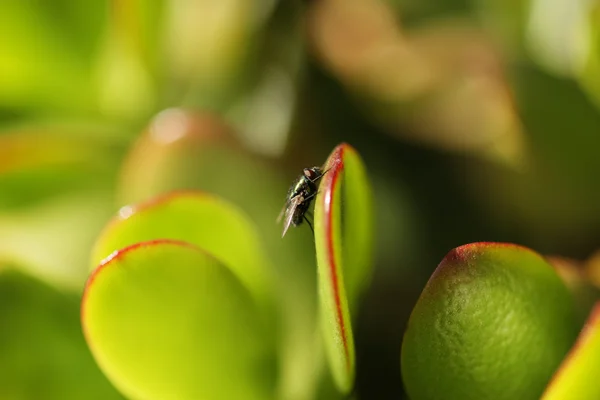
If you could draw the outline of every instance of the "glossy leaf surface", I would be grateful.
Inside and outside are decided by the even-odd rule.
[[[597,384],[598,377],[600,377],[600,302],[598,302],[592,311],[587,322],[578,339],[551,382],[541,400],[561,400],[566,399],[589,400],[595,400],[600,398],[600,385]]]
[[[108,377],[129,399],[173,399],[250,399],[262,400],[272,398],[274,365],[272,350],[255,301],[250,294],[229,268],[195,246],[182,242],[160,240],[137,244],[115,253],[98,267],[88,281],[81,309],[83,326],[86,338],[97,362]]]
[[[176,190],[199,190],[214,194],[234,204],[248,215],[259,231],[273,268],[274,289],[281,311],[281,390],[280,399],[308,400],[313,398],[324,360],[321,350],[314,347],[322,345],[315,340],[318,323],[316,312],[317,296],[315,273],[314,238],[307,226],[291,229],[286,236],[285,240],[281,240],[281,231],[276,224],[276,218],[284,203],[287,190],[294,175],[286,175],[281,165],[275,166],[244,151],[234,139],[231,131],[218,116],[179,109],[169,109],[158,114],[128,156],[122,172],[119,196],[121,204],[135,203]]]
[[[318,268],[318,279],[320,299],[320,310],[326,351],[333,376],[339,390],[346,393],[351,391],[354,382],[355,366],[355,354],[351,315],[351,306],[370,276],[371,268],[372,234],[371,190],[362,161],[355,150],[346,143],[335,148],[323,168],[326,172],[321,182],[315,205],[315,237]]]
[[[119,400],[124,399],[108,381],[99,369],[91,356],[82,334],[79,319],[80,294],[64,293],[40,281],[0,263],[0,326],[4,327],[0,332],[0,398],[7,400],[42,399],[81,400]]]
[[[261,251],[261,245],[252,225],[243,213],[230,204],[214,196],[198,192],[179,192],[164,196],[143,204],[123,207],[119,215],[107,226],[96,243],[92,258],[92,264],[96,265],[114,251],[139,242],[157,239],[168,239],[181,240],[201,247],[220,260],[232,270],[256,298],[267,301],[269,286],[267,282],[267,261]]]

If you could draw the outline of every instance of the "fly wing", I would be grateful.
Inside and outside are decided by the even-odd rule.
[[[286,202],[286,203],[282,209],[281,210],[276,220],[276,222],[278,225],[281,221],[287,208],[288,202]]]
[[[303,195],[299,195],[294,197],[288,202],[284,211],[284,220],[282,237],[284,237],[287,231],[292,223],[293,219],[296,209],[303,201]]]

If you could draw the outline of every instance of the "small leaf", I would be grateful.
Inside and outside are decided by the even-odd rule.
[[[442,261],[425,287],[411,315],[403,342],[401,359],[403,380],[408,394],[412,400],[442,399],[447,400],[537,400],[575,339],[579,326],[572,297],[566,287],[550,264],[538,254],[524,247],[500,243],[474,243],[453,249]]]
[[[362,161],[354,149],[345,143],[334,149],[323,168],[326,172],[321,182],[315,205],[315,236],[318,267],[321,313],[326,351],[333,376],[339,390],[345,393],[350,392],[354,383],[355,365],[355,354],[350,312],[350,308],[368,280],[371,268],[372,232],[371,190]]]
[[[370,282],[372,270],[372,260],[374,229],[373,224],[372,191],[365,167],[360,157],[354,148],[348,145],[342,145],[343,169],[343,198],[342,229],[343,235],[342,242],[344,278],[351,310],[355,309],[355,305],[361,293]]]
[[[273,351],[260,318],[256,303],[243,285],[227,267],[195,246],[182,242],[159,240],[136,244],[115,253],[98,267],[88,281],[84,294],[81,311],[83,327],[86,339],[98,364],[115,386],[131,399],[182,400],[213,399],[252,399],[261,400],[273,398]]]
[[[106,227],[96,243],[92,258],[92,265],[96,265],[114,251],[139,242],[157,239],[171,239],[184,241],[198,246],[212,254],[233,271],[254,296],[262,302],[268,302],[270,286],[268,282],[268,261],[261,251],[261,245],[252,225],[242,212],[229,203],[213,196],[199,192],[178,192],[154,199],[146,203],[122,208],[119,215]]]
[[[113,211],[114,177],[119,157],[119,140],[111,135],[112,130],[104,126],[67,123],[53,124],[39,124],[33,123],[2,131],[0,135],[0,260],[22,268],[28,273],[60,288],[79,293],[89,272],[86,266],[90,250],[99,231]]]
[[[566,399],[589,400],[596,400],[600,398],[600,386],[596,383],[600,375],[600,302],[598,302],[592,311],[587,322],[580,335],[577,341],[550,383],[542,399],[543,400],[562,400]]]
[[[87,400],[118,400],[123,398],[112,386],[101,372],[91,356],[82,334],[79,320],[80,294],[61,292],[30,276],[14,270],[0,262],[0,326],[4,327],[0,332],[0,398],[4,400],[34,399]]]
[[[278,168],[243,150],[226,124],[214,114],[192,112],[181,109],[169,109],[158,114],[126,159],[122,173],[118,193],[121,204],[129,204],[176,190],[200,190],[214,194],[234,204],[246,213],[259,231],[273,269],[273,280],[281,313],[281,366],[280,381],[282,389],[279,399],[312,399],[323,368],[324,358],[321,350],[315,348],[315,332],[319,323],[316,311],[317,295],[315,273],[314,239],[308,227],[291,230],[285,240],[280,240],[281,231],[277,229],[274,222],[285,201],[285,196],[290,183],[282,168]]]

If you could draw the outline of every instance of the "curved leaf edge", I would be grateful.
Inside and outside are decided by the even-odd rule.
[[[600,301],[598,301],[593,308],[587,320],[576,341],[567,355],[550,381],[541,399],[542,400],[560,400],[565,398],[564,395],[574,395],[574,392],[581,397],[576,397],[581,400],[596,400],[600,394],[600,386],[594,384],[589,380],[584,378],[597,378],[600,371]],[[577,371],[582,367],[583,363],[582,359],[587,353],[596,351],[595,357],[591,357],[594,363],[589,370]]]
[[[237,287],[242,291],[244,296],[247,300],[246,304],[253,306],[257,305],[252,299],[250,291],[246,288],[234,273],[230,271],[228,267],[222,264],[219,259],[209,252],[195,244],[181,240],[173,239],[155,239],[153,240],[143,241],[127,246],[112,253],[99,264],[90,275],[85,285],[80,304],[80,320],[83,336],[88,347],[98,365],[104,374],[121,393],[130,395],[136,398],[134,386],[130,386],[125,382],[116,380],[113,375],[104,370],[103,364],[97,355],[98,350],[87,328],[88,315],[86,307],[88,303],[87,299],[93,290],[95,283],[103,273],[118,272],[118,269],[123,267],[120,263],[128,256],[145,249],[164,249],[164,246],[171,246],[178,248],[191,250],[206,259],[214,260],[216,266],[220,266],[227,273],[225,274],[237,282]],[[257,322],[262,325],[262,329],[268,329],[259,318]],[[269,336],[264,334],[265,343],[268,343]],[[269,355],[267,359],[272,359]]]
[[[325,338],[326,342],[333,340],[333,346],[338,349],[331,349],[332,345],[328,345],[328,356],[332,374],[338,389],[345,393],[350,392],[353,385],[355,364],[355,352],[348,300],[345,291],[343,272],[341,262],[342,248],[336,244],[341,242],[341,226],[339,204],[341,193],[341,179],[344,168],[344,152],[354,148],[343,142],[333,150],[323,167],[326,172],[320,184],[315,207],[315,237],[319,280],[323,283],[319,285],[320,291],[321,313],[324,330],[327,325],[333,326],[334,338]],[[325,312],[329,303],[334,307],[334,321],[328,320]],[[343,366],[334,366],[338,357],[332,352],[338,352],[337,356],[343,356]],[[328,335],[329,331],[325,330],[323,334]]]
[[[116,250],[100,262],[92,272],[88,278],[84,287],[81,301],[80,316],[84,336],[89,346],[91,346],[86,330],[85,322],[86,320],[86,301],[89,293],[96,279],[102,272],[115,263],[121,260],[132,252],[142,248],[160,245],[172,245],[186,247],[202,253],[207,257],[214,258],[214,256],[197,246],[185,241],[169,239],[157,239],[153,240],[139,242],[125,247],[121,249]]]
[[[99,250],[102,244],[102,238],[106,237],[120,222],[127,219],[136,213],[162,206],[176,198],[183,197],[210,199],[217,201],[225,201],[218,197],[208,192],[197,190],[175,190],[153,197],[141,202],[122,206],[112,218],[108,222],[104,227],[99,234],[92,250],[90,264],[93,271],[99,264],[103,264],[108,259],[121,249],[114,249],[112,254],[104,256],[98,256]],[[230,207],[236,207],[232,204],[229,204]],[[178,241],[184,243],[191,244],[184,241]]]

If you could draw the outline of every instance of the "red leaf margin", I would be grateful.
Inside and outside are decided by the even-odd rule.
[[[346,367],[349,371],[351,367],[350,360],[350,351],[348,343],[348,336],[346,324],[343,317],[342,302],[340,292],[340,284],[343,284],[337,274],[339,262],[336,258],[334,249],[333,228],[333,218],[332,207],[334,200],[335,189],[344,169],[344,161],[343,163],[344,152],[348,150],[355,151],[352,147],[345,143],[342,143],[335,148],[328,159],[327,163],[323,169],[327,171],[320,185],[320,191],[324,194],[320,196],[325,216],[325,226],[327,254],[333,294],[336,311],[336,320],[339,326],[346,360]]]

